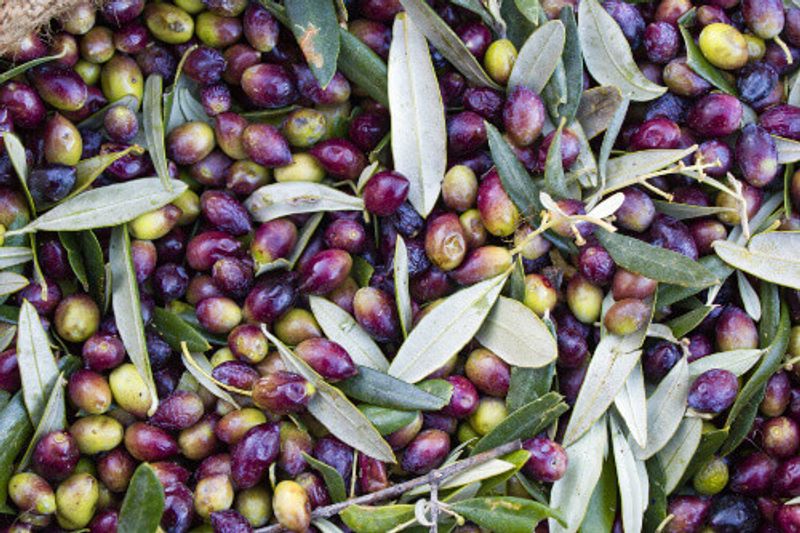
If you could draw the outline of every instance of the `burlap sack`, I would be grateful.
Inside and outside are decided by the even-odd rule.
[[[32,31],[46,28],[52,19],[57,18],[81,3],[86,3],[88,0],[0,0],[0,55],[13,57],[17,44]]]

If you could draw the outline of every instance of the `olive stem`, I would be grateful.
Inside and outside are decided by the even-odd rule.
[[[431,484],[432,480],[444,480],[470,468],[501,456],[522,449],[521,440],[517,439],[495,448],[449,465],[426,474],[373,493],[364,495],[341,502],[315,509],[312,513],[312,519],[323,518],[328,518],[337,514],[352,505],[369,505],[396,498],[409,491],[421,485]],[[257,529],[253,533],[276,533],[284,531],[283,525],[275,524]],[[436,518],[439,505],[433,505],[432,518]],[[435,482],[432,486],[436,486]]]

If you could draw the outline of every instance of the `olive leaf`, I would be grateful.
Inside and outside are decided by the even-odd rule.
[[[627,95],[634,101],[649,101],[663,94],[668,89],[655,84],[645,77],[635,63],[629,44],[618,24],[605,10],[597,0],[589,0],[580,2],[578,21],[578,35],[586,66],[593,78],[601,84],[619,87],[623,95]]]
[[[65,47],[57,54],[49,55],[30,60],[7,70],[0,75],[0,84],[3,84],[11,80],[37,66],[64,57],[67,53],[69,48]]]
[[[365,415],[354,406],[340,390],[329,384],[307,364],[262,325],[262,331],[271,343],[275,345],[287,369],[301,375],[316,387],[316,392],[308,404],[308,411],[337,438],[359,451],[375,459],[393,464],[397,462],[391,448]]]
[[[408,250],[402,237],[398,235],[396,239],[393,266],[395,293],[399,319],[404,336],[407,336],[412,326],[412,318],[413,314],[409,289]]]
[[[326,463],[318,460],[305,452],[301,452],[302,456],[311,467],[318,471],[323,478],[329,494],[334,503],[338,503],[347,499],[347,493],[344,480],[337,470]]]
[[[748,315],[755,321],[759,321],[761,317],[761,304],[758,295],[748,279],[741,271],[737,270],[736,272],[737,284],[741,300],[744,308]]]
[[[142,463],[136,469],[131,478],[119,512],[117,531],[121,533],[139,533],[158,530],[165,503],[164,489],[154,469],[147,463]]]
[[[131,145],[121,150],[114,152],[102,154],[79,161],[75,167],[76,171],[76,183],[69,195],[57,203],[63,203],[73,198],[91,186],[98,177],[110,166],[118,160],[130,154],[140,154],[144,151],[137,145]]]
[[[114,226],[128,222],[142,214],[159,208],[171,202],[188,188],[185,183],[173,179],[173,191],[165,191],[158,178],[142,178],[123,183],[111,185],[83,192],[48,211],[32,221],[25,227],[10,233],[28,233],[38,231],[74,231]]]
[[[762,280],[795,289],[800,289],[800,259],[796,252],[800,243],[800,232],[771,232],[758,235],[752,238],[748,248],[726,241],[718,240],[713,243],[714,250],[721,259],[734,268],[748,273]]]
[[[566,121],[562,120],[555,132],[554,136],[547,152],[544,171],[544,183],[546,191],[555,199],[571,198],[575,198],[576,194],[568,185],[565,180],[565,175],[563,165],[561,145],[562,145],[562,135],[565,122]]]
[[[609,194],[639,182],[640,177],[663,169],[681,160],[697,150],[696,145],[685,149],[670,149],[644,150],[630,153],[608,160],[605,170],[608,180],[602,191],[603,196]]]
[[[439,488],[444,490],[462,487],[500,476],[514,470],[515,464],[502,459],[491,459],[491,460],[477,464],[469,468],[447,478],[442,479]],[[424,484],[416,487],[404,495],[406,498],[415,496],[428,494],[431,489],[430,484]],[[530,457],[530,453],[524,450],[517,450],[520,452]]]
[[[736,212],[736,208],[717,206],[702,206],[691,204],[685,204],[662,201],[663,200],[654,200],[653,202],[657,211],[679,220],[684,220],[716,215],[717,214],[727,212]]]
[[[190,353],[187,347],[182,344],[181,349],[182,364],[195,379],[201,385],[213,395],[219,399],[232,405],[238,409],[239,405],[230,393],[223,389],[210,377],[213,371],[213,367],[207,358],[201,353]]]
[[[181,343],[185,342],[190,352],[204,352],[210,350],[211,347],[207,340],[191,325],[185,321],[177,314],[164,308],[156,307],[153,313],[153,324],[161,336],[170,346],[173,350],[182,351]]]
[[[729,428],[713,429],[702,431],[701,435],[700,442],[689,464],[680,480],[677,484],[677,487],[684,485],[689,479],[719,451],[729,434]],[[747,428],[748,433],[752,426],[748,424]],[[758,402],[754,403],[757,411],[758,406]]]
[[[689,32],[683,25],[679,25],[687,53],[687,65],[696,73],[710,83],[722,91],[732,95],[736,96],[736,89],[726,78],[722,73],[707,60]]]
[[[600,458],[603,464],[601,473],[590,500],[582,524],[576,524],[584,531],[595,533],[604,533],[613,530],[616,515],[618,490],[617,491],[616,472],[612,461],[609,457],[604,461]]]
[[[509,77],[507,87],[509,94],[516,86],[524,86],[537,93],[541,93],[551,76],[561,58],[565,45],[565,28],[563,23],[557,19],[544,24],[532,33],[520,50]]]
[[[78,238],[81,248],[81,252],[85,269],[86,269],[89,293],[102,310],[106,309],[108,302],[106,296],[107,282],[106,267],[102,248],[94,232],[87,230],[79,233]]]
[[[538,0],[509,0],[501,2],[500,13],[503,19],[506,23],[506,36],[515,46],[518,50],[522,47],[529,36],[539,24],[539,14],[541,7]]]
[[[358,408],[368,419],[375,427],[381,435],[387,435],[415,421],[420,415],[420,411],[411,411],[394,409],[362,404]]]
[[[556,341],[545,323],[529,308],[516,300],[500,296],[476,335],[477,341],[514,367],[540,368],[547,365],[556,359],[557,355]]]
[[[447,161],[442,156],[446,151],[446,133],[444,109],[427,42],[420,31],[416,18],[400,14],[394,19],[393,38],[389,54],[388,70],[389,74],[388,89],[392,134],[391,138],[392,154],[396,170],[408,178],[409,182],[408,200],[423,217],[427,216],[433,208],[439,195]]]
[[[510,271],[461,290],[450,296],[424,316],[414,328],[398,351],[388,370],[390,375],[412,383],[419,381],[442,365],[454,354],[470,341],[478,330],[497,299]]]
[[[607,130],[613,119],[623,99],[618,87],[605,85],[588,89],[583,91],[577,111],[576,118],[584,130],[586,137],[590,140]]]
[[[73,273],[83,288],[84,291],[88,291],[88,281],[86,269],[81,251],[78,234],[74,232],[59,232],[58,237],[67,254],[67,258]]]
[[[446,406],[452,393],[452,385],[446,382],[449,391],[443,396],[436,395],[379,371],[366,367],[360,367],[357,375],[336,384],[349,397],[377,406],[395,409],[436,411]]]
[[[643,460],[648,459],[654,455],[665,446],[678,428],[686,410],[686,405],[689,387],[689,375],[686,357],[682,357],[662,380],[647,400],[647,415],[648,433],[647,446],[635,449],[637,457]]]
[[[476,496],[482,496],[494,494],[494,489],[513,477],[523,468],[530,458],[531,454],[525,449],[513,452],[502,457],[502,461],[511,464],[512,468],[496,475],[483,479]]]
[[[424,0],[399,0],[408,16],[437,50],[462,74],[471,82],[480,86],[486,86],[500,90],[499,86],[489,78],[474,55],[469,51],[464,43],[456,34],[437,14]],[[431,98],[432,94],[426,94],[425,98]],[[393,34],[398,35],[396,29]]]
[[[20,391],[13,396],[0,413],[0,503],[5,504],[8,494],[8,482],[14,472],[14,462],[21,450],[30,442],[34,429],[27,411]],[[6,506],[4,514],[11,514],[15,512]],[[0,512],[4,511],[1,507]]]
[[[493,531],[501,531],[505,533],[530,533],[532,525],[546,518],[560,519],[560,514],[551,508],[532,500],[505,496],[492,496],[490,497],[474,498],[458,501],[449,505],[453,511],[484,528]]]
[[[33,259],[33,252],[31,248],[19,246],[5,246],[0,248],[0,269],[6,269],[18,265],[25,264]]]
[[[579,189],[575,187],[575,182],[585,189],[593,188],[597,186],[598,171],[598,165],[594,155],[593,149],[583,130],[583,128],[579,122],[573,122],[569,128],[579,141],[580,149],[576,161],[570,169],[566,176],[567,187],[571,194],[575,196],[579,196]]]
[[[151,399],[151,404],[147,414],[152,415],[158,407],[158,395],[151,370],[144,330],[138,285],[131,255],[130,239],[126,225],[116,226],[112,231],[109,243],[109,259],[112,275],[112,304],[119,335],[126,349],[128,356],[146,385]]]
[[[326,88],[336,72],[337,61],[340,49],[340,41],[338,21],[335,7],[331,0],[295,0],[284,4],[289,21],[288,25],[295,37],[308,65],[321,87]]]
[[[163,94],[163,81],[161,76],[157,74],[151,74],[147,79],[144,87],[142,123],[148,150],[157,175],[161,179],[163,186],[166,190],[171,190],[172,184],[168,167],[165,143],[165,133],[164,116],[162,108]]]
[[[608,445],[605,416],[601,416],[581,437],[565,449],[568,459],[566,472],[563,477],[553,484],[550,495],[550,508],[559,509],[566,522],[565,526],[560,525],[557,520],[552,519],[548,521],[550,533],[568,533],[577,531],[585,516],[595,488],[600,478]]]
[[[779,164],[788,164],[800,161],[800,142],[790,139],[773,135],[772,137],[775,143],[777,151]]]
[[[532,438],[555,422],[569,407],[563,402],[562,396],[554,392],[550,392],[510,413],[505,419],[477,442],[471,451],[471,455],[475,455],[516,439]]]
[[[47,398],[57,380],[59,373],[54,354],[50,348],[49,341],[36,309],[25,299],[20,306],[18,324],[18,333],[16,346],[17,358],[24,400],[27,409],[31,420],[35,425],[41,418]]]
[[[495,126],[488,122],[485,122],[490,152],[502,184],[503,188],[520,211],[526,218],[531,219],[537,215],[541,209],[538,185],[533,181],[525,168],[516,156],[512,149]]]
[[[25,277],[16,273],[8,271],[0,272],[0,296],[6,296],[14,293],[22,289],[28,285],[28,279]]]
[[[261,187],[252,193],[245,202],[245,206],[256,221],[265,222],[288,215],[303,213],[313,213],[321,211],[362,211],[364,207],[363,200],[322,184],[307,182],[286,182],[275,183]]]
[[[40,420],[39,420],[34,433],[24,454],[17,464],[17,472],[21,472],[25,470],[29,464],[35,447],[41,438],[48,433],[66,428],[67,424],[64,387],[66,383],[64,379],[63,371],[57,378],[50,391]]]
[[[687,469],[700,443],[702,432],[702,419],[695,417],[684,417],[675,433],[669,441],[658,453],[654,458],[660,462],[665,474],[665,491],[668,495],[675,490]]]
[[[680,316],[672,319],[665,324],[671,329],[674,336],[679,339],[685,336],[696,328],[708,315],[714,308],[714,306],[701,306]]]
[[[17,135],[11,132],[2,132],[2,137],[9,159],[18,178],[30,208],[31,212],[35,215],[37,207],[31,195],[28,185],[29,170],[25,148],[20,139]]]
[[[581,49],[574,9],[571,5],[565,5],[561,10],[559,17],[565,28],[565,44],[561,59],[564,67],[566,82],[566,101],[558,106],[558,115],[566,119],[566,125],[570,125],[574,119],[581,101],[583,88],[584,72],[583,55]]]
[[[386,371],[389,367],[389,363],[380,348],[372,338],[355,320],[350,314],[334,303],[324,298],[316,296],[309,296],[309,307],[322,330],[329,339],[341,345],[349,354],[356,364],[361,365],[381,371]]]
[[[340,50],[337,65],[340,71],[353,83],[366,92],[369,96],[385,106],[388,106],[387,67],[383,60],[378,56],[364,43],[345,29],[341,27],[339,31],[340,43]]]
[[[656,300],[659,307],[670,305],[690,297],[700,292],[701,288],[695,287],[683,287],[676,285],[670,285],[664,284],[659,287]],[[730,276],[734,270],[715,255],[708,255],[698,259],[697,264],[703,267],[714,275],[721,283]]]
[[[416,507],[412,504],[391,504],[376,506],[350,505],[338,514],[345,525],[357,533],[385,533],[394,529],[401,525],[414,519]]]
[[[614,399],[614,404],[620,416],[624,421],[632,438],[641,447],[645,447],[647,440],[647,419],[646,402],[644,378],[641,363],[637,362],[625,382],[624,386]]]
[[[598,227],[596,234],[600,242],[607,250],[617,264],[630,271],[660,282],[683,286],[698,287],[707,287],[720,282],[713,273],[695,261],[679,253],[663,248],[652,245],[638,239],[610,232]]]
[[[648,486],[643,486],[639,474],[639,467],[628,438],[624,433],[622,424],[613,413],[609,420],[610,425],[609,430],[617,475],[618,484],[620,492],[621,518],[625,531],[636,533],[641,531],[647,499],[643,502],[642,496],[648,493]]]

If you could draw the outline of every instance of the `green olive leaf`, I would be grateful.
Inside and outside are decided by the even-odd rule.
[[[557,358],[557,348],[555,339],[546,325],[537,315],[526,306],[515,300],[500,296],[476,335],[478,341],[509,364],[516,367],[539,368],[547,365]]]
[[[296,355],[262,325],[262,331],[271,343],[276,346],[282,360],[289,370],[301,375],[316,387],[316,392],[308,404],[308,411],[335,436],[358,451],[378,460],[393,464],[397,462],[391,448],[365,415],[349,401],[342,391],[329,384],[306,363]]]
[[[339,516],[345,524],[356,533],[384,533],[414,519],[416,507],[412,504],[391,504],[376,506],[351,505],[340,512]]]
[[[173,350],[181,351],[181,343],[185,341],[190,352],[204,352],[210,350],[211,347],[207,340],[191,325],[185,321],[178,315],[164,308],[156,307],[153,314],[153,324],[164,340],[171,346]]]
[[[761,304],[758,295],[750,282],[742,272],[737,270],[736,275],[740,298],[742,302],[744,309],[751,318],[755,321],[759,321],[761,318]]]
[[[63,203],[73,198],[90,187],[99,176],[110,166],[116,161],[130,154],[141,154],[144,150],[137,145],[131,145],[119,151],[99,155],[89,158],[81,160],[75,167],[76,171],[76,184],[70,194],[58,203]]]
[[[500,90],[499,86],[489,78],[474,55],[469,51],[464,43],[456,34],[437,14],[424,0],[399,0],[408,16],[437,50],[460,72],[471,82],[480,86],[486,86]],[[427,94],[426,98],[431,98],[432,94]],[[398,35],[396,29],[394,34]]]
[[[494,305],[510,272],[503,274],[478,283],[470,287],[463,289],[448,297],[423,317],[410,333],[398,351],[389,368],[388,374],[411,383],[419,381],[438,368],[470,341],[477,332]]]
[[[538,0],[509,0],[501,2],[500,13],[503,19],[506,23],[506,36],[515,46],[518,51],[521,48],[530,35],[539,24],[539,14],[541,7]]]
[[[561,149],[562,141],[562,134],[565,122],[566,121],[562,120],[555,133],[551,143],[548,148],[544,171],[544,183],[546,191],[555,199],[576,198],[576,193],[566,183]]]
[[[649,488],[648,501],[644,517],[643,531],[656,531],[659,525],[663,523],[666,518],[668,510],[667,494],[665,488],[666,480],[664,471],[658,459],[654,458],[645,462],[645,469],[648,479]]]
[[[565,527],[552,519],[548,521],[550,533],[565,533],[577,531],[586,514],[596,486],[603,470],[604,460],[608,449],[607,424],[604,414],[578,439],[573,443],[565,448],[568,460],[566,472],[562,478],[553,484],[550,496],[550,508],[559,509],[566,522]]]
[[[730,266],[748,273],[762,280],[795,289],[800,289],[800,259],[796,252],[800,243],[800,232],[771,232],[758,235],[752,238],[748,248],[734,244],[728,241],[717,240],[713,245],[716,254]]]
[[[684,287],[677,285],[670,285],[664,284],[659,287],[656,298],[658,307],[670,305],[690,297],[696,294],[703,289],[699,287]],[[726,279],[732,274],[733,269],[716,256],[712,255],[708,255],[698,259],[697,264],[701,266],[710,272],[722,283]]]
[[[286,182],[275,183],[261,187],[252,193],[245,202],[245,206],[256,221],[265,222],[278,218],[294,214],[305,213],[313,213],[321,211],[362,211],[364,207],[363,200],[322,184],[307,182]]]
[[[67,253],[67,258],[73,273],[83,288],[84,291],[88,291],[89,283],[81,249],[81,244],[79,240],[79,234],[74,232],[58,232],[59,240]]]
[[[415,421],[420,414],[419,411],[410,411],[387,408],[369,405],[359,405],[359,409],[369,420],[374,425],[381,435],[387,435]]]
[[[683,286],[698,287],[707,287],[720,282],[713,273],[695,261],[679,253],[649,244],[641,240],[616,233],[612,233],[599,228],[596,234],[599,240],[618,265],[630,271],[660,282]]]
[[[566,102],[561,104],[558,108],[559,116],[564,117],[567,125],[571,124],[575,117],[582,98],[584,69],[583,56],[581,49],[574,9],[571,5],[562,7],[559,18],[564,25],[566,34],[565,39],[565,44],[562,56],[566,79]]]
[[[679,339],[691,332],[703,321],[714,308],[713,306],[701,306],[680,316],[672,319],[665,324],[671,329],[674,336]]]
[[[433,208],[439,195],[447,161],[442,156],[446,151],[446,134],[444,108],[428,46],[415,17],[400,13],[395,19],[392,44],[389,52],[388,73],[388,89],[392,134],[391,138],[392,154],[396,170],[408,178],[409,182],[408,200],[423,217],[427,216]]]
[[[700,206],[692,204],[685,204],[662,201],[663,200],[653,200],[657,211],[677,219],[682,220],[711,216],[726,212],[736,212],[735,208],[715,206]]]
[[[5,246],[0,248],[0,269],[7,269],[14,266],[25,264],[33,259],[33,253],[31,248],[20,246]]]
[[[515,410],[532,401],[546,394],[551,388],[555,372],[555,364],[552,363],[544,367],[535,369],[531,368],[512,367],[508,393],[506,397],[506,402],[507,408],[511,411]]]
[[[641,448],[647,444],[647,417],[646,402],[644,378],[641,363],[637,362],[625,382],[624,386],[614,399],[614,406],[627,427],[631,437]]]
[[[518,450],[506,455],[501,458],[503,462],[512,464],[512,468],[500,473],[482,480],[480,487],[476,495],[481,496],[491,495],[494,489],[516,475],[525,465],[528,461],[531,454],[526,450]]]
[[[147,463],[142,463],[137,467],[132,476],[120,509],[117,529],[119,533],[140,533],[158,530],[165,503],[164,489],[158,477],[152,467]]]
[[[615,463],[620,494],[621,520],[626,531],[640,531],[644,516],[644,512],[647,502],[648,486],[644,484],[640,476],[641,461],[636,458],[629,440],[623,431],[623,425],[613,413],[609,420],[609,431]]]
[[[217,398],[232,405],[236,408],[240,408],[238,403],[230,393],[220,387],[211,377],[213,371],[213,367],[203,353],[191,353],[181,345],[182,362],[187,371],[194,377],[197,382]]]
[[[148,389],[152,401],[148,414],[152,415],[158,407],[158,395],[151,370],[144,330],[138,285],[132,260],[128,230],[126,225],[116,226],[112,231],[109,246],[109,259],[112,275],[112,305],[120,337],[131,360]]]
[[[157,174],[166,190],[171,190],[172,184],[168,167],[165,143],[164,115],[162,107],[163,95],[163,81],[160,75],[152,74],[146,79],[144,90],[142,123],[148,150]]]
[[[337,65],[339,69],[348,79],[366,92],[369,96],[385,106],[388,106],[387,67],[383,60],[378,56],[365,44],[345,29],[339,28],[340,50]]]
[[[612,530],[616,516],[618,489],[617,491],[616,473],[611,458],[607,458],[603,463],[601,474],[592,494],[582,523],[578,524],[582,532],[591,533],[604,533]]]
[[[546,518],[560,519],[560,513],[542,504],[531,500],[513,497],[493,496],[489,497],[473,498],[455,502],[450,505],[453,511],[484,528],[494,531],[502,531],[506,533],[530,533],[532,525]]]
[[[569,407],[563,402],[562,396],[554,392],[550,392],[514,411],[492,430],[481,438],[475,445],[471,451],[471,455],[475,455],[514,440],[519,439],[532,438],[555,422]]]
[[[398,235],[396,239],[393,266],[395,293],[399,319],[404,336],[407,337],[412,325],[413,315],[409,285],[408,251],[402,236]]]
[[[658,453],[655,458],[662,466],[665,476],[665,491],[668,495],[675,490],[689,465],[700,443],[702,435],[702,419],[694,417],[684,417],[675,433],[669,441]]]
[[[50,344],[36,309],[25,299],[20,307],[18,323],[18,334],[16,348],[17,358],[22,386],[24,401],[32,423],[37,424],[41,418],[47,398],[57,379],[59,373],[54,354],[50,348]]]
[[[68,49],[65,47],[60,53],[41,57],[28,61],[11,68],[0,74],[0,84],[3,84],[23,74],[32,68],[45,63],[64,57],[67,53]]]
[[[627,95],[634,101],[649,101],[662,95],[668,88],[654,84],[642,74],[635,62],[628,42],[619,26],[597,0],[588,0],[580,2],[578,21],[578,36],[586,65],[593,78],[601,84],[619,87],[623,95]]]
[[[326,88],[336,72],[337,61],[340,49],[340,41],[338,21],[335,7],[330,0],[296,0],[285,4],[285,8],[289,21],[289,27],[294,35],[308,65],[321,87]]]
[[[187,189],[187,185],[174,179],[173,191],[164,191],[159,178],[141,178],[123,183],[115,184],[83,192],[48,211],[32,221],[16,233],[28,233],[36,231],[74,231],[115,226],[129,222],[140,215],[159,208],[171,202]]]
[[[490,151],[502,184],[503,188],[520,211],[522,215],[529,219],[537,217],[542,208],[539,197],[539,187],[532,179],[507,142],[495,126],[488,122],[485,123]]]
[[[347,499],[347,493],[344,480],[337,470],[326,463],[318,460],[304,452],[301,452],[302,456],[311,467],[318,471],[323,478],[327,489],[334,503],[338,503]]]
[[[506,88],[509,93],[518,86],[525,86],[538,94],[542,92],[561,58],[565,45],[565,28],[563,23],[557,19],[544,24],[532,33],[520,50],[511,72]]]
[[[48,433],[67,428],[67,423],[65,397],[65,385],[64,374],[62,371],[57,378],[50,391],[41,418],[36,426],[35,431],[23,456],[19,461],[17,465],[17,472],[21,472],[25,470],[29,464],[35,447],[41,438]]]
[[[89,293],[102,310],[106,309],[108,301],[106,297],[107,282],[106,267],[102,248],[94,232],[87,230],[78,234],[84,266],[86,270],[89,289]]]
[[[451,391],[443,397],[435,395],[425,391],[418,386],[412,385],[377,370],[361,366],[357,375],[341,382],[337,383],[337,387],[343,391],[348,397],[376,406],[404,410],[412,410],[435,411],[443,408],[449,403],[449,399],[453,386],[446,382]]]
[[[676,163],[697,150],[696,145],[685,149],[671,149],[645,150],[629,153],[608,160],[605,170],[605,175],[609,178],[602,192],[604,196],[638,183],[641,176],[656,172]]]
[[[644,460],[649,459],[665,446],[675,433],[685,413],[689,387],[689,375],[687,357],[682,357],[659,383],[655,390],[647,399],[647,446],[635,448],[637,458]]]
[[[0,272],[0,296],[6,296],[14,293],[22,289],[27,286],[29,282],[27,278],[21,275],[8,271]]]
[[[309,296],[309,306],[316,320],[327,337],[331,340],[338,343],[348,352],[355,363],[381,371],[386,371],[389,367],[389,363],[380,348],[372,338],[355,320],[350,314],[334,303],[324,298],[316,296]]]
[[[586,137],[590,140],[598,136],[609,127],[614,116],[622,101],[622,94],[616,86],[598,86],[583,91],[576,114],[576,118],[583,128]]]
[[[722,91],[732,95],[736,96],[736,89],[725,77],[722,73],[707,60],[689,32],[683,25],[679,25],[687,53],[687,65],[696,73],[710,83]]]

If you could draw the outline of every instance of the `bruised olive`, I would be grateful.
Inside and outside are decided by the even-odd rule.
[[[44,151],[45,159],[48,163],[72,166],[76,165],[81,158],[83,147],[81,135],[74,124],[56,112],[45,124],[44,137]]]
[[[254,404],[270,413],[279,414],[297,413],[305,410],[307,403],[316,391],[315,386],[299,375],[283,371],[276,371],[262,377],[253,385],[252,396]]]
[[[159,40],[169,44],[179,44],[187,42],[192,36],[194,32],[194,21],[190,15],[175,5],[158,3],[160,4],[148,4],[144,11],[144,19],[147,26],[151,33]]]

